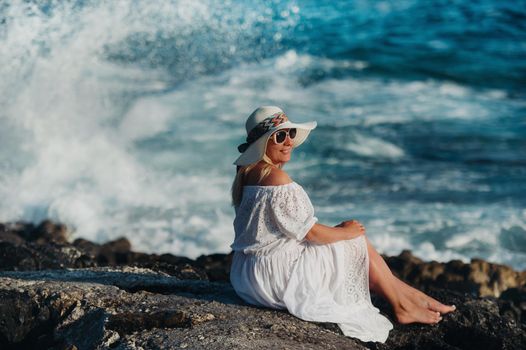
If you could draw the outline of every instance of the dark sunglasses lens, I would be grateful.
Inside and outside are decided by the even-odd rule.
[[[289,137],[292,139],[294,139],[297,133],[297,129],[295,128],[291,128],[289,131]]]
[[[283,143],[285,141],[287,133],[285,132],[287,131],[278,131],[275,135],[276,144],[277,143]]]

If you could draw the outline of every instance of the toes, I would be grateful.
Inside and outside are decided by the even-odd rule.
[[[440,310],[437,311],[439,311],[443,314],[455,311],[456,310],[456,306],[454,305],[449,306],[445,305],[442,304]]]
[[[442,319],[439,312],[434,311],[426,310],[424,314],[421,315],[425,318],[421,320],[422,323],[435,324],[441,321]]]
[[[455,311],[456,310],[456,306],[452,305],[450,306],[442,304],[438,302],[434,303],[430,303],[428,302],[427,304],[429,309],[433,311],[437,311],[442,314],[444,314]]]
[[[404,308],[398,312],[396,314],[398,322],[405,324],[410,323],[415,323],[415,322],[427,324],[436,324],[443,320],[443,318],[440,312],[436,310],[432,310],[429,308],[418,306],[413,304],[413,306],[409,308]]]

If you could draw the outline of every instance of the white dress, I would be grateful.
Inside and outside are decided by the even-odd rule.
[[[242,200],[239,206],[235,208],[236,216],[234,221],[235,239],[231,246],[234,252],[230,276],[231,283],[239,296],[250,304],[280,309],[286,309],[298,318],[309,321],[337,323],[345,335],[365,341],[385,342],[393,325],[371,303],[368,282],[368,268],[369,264],[366,241],[364,237],[322,245],[311,243],[304,239],[308,232],[317,220],[313,207],[307,194],[299,184],[294,182],[277,186],[244,186]]]

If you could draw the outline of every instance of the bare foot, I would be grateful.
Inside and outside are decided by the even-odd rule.
[[[416,300],[420,306],[424,307],[432,311],[438,312],[442,314],[446,314],[455,311],[456,307],[453,305],[449,306],[442,303],[420,291],[414,288],[403,281],[395,277],[401,292],[407,297],[412,300]]]
[[[406,301],[400,303],[400,305],[394,309],[395,315],[399,323],[405,324],[414,323],[435,324],[441,321],[442,317],[441,317],[439,312],[430,310],[424,307],[421,307],[406,300]]]

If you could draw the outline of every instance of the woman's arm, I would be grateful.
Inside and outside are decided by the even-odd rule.
[[[359,222],[355,220],[345,221],[341,223],[335,227],[331,227],[326,225],[315,223],[309,231],[305,237],[308,241],[319,244],[326,244],[335,242],[343,240],[349,240],[360,236],[365,234],[365,230]]]

